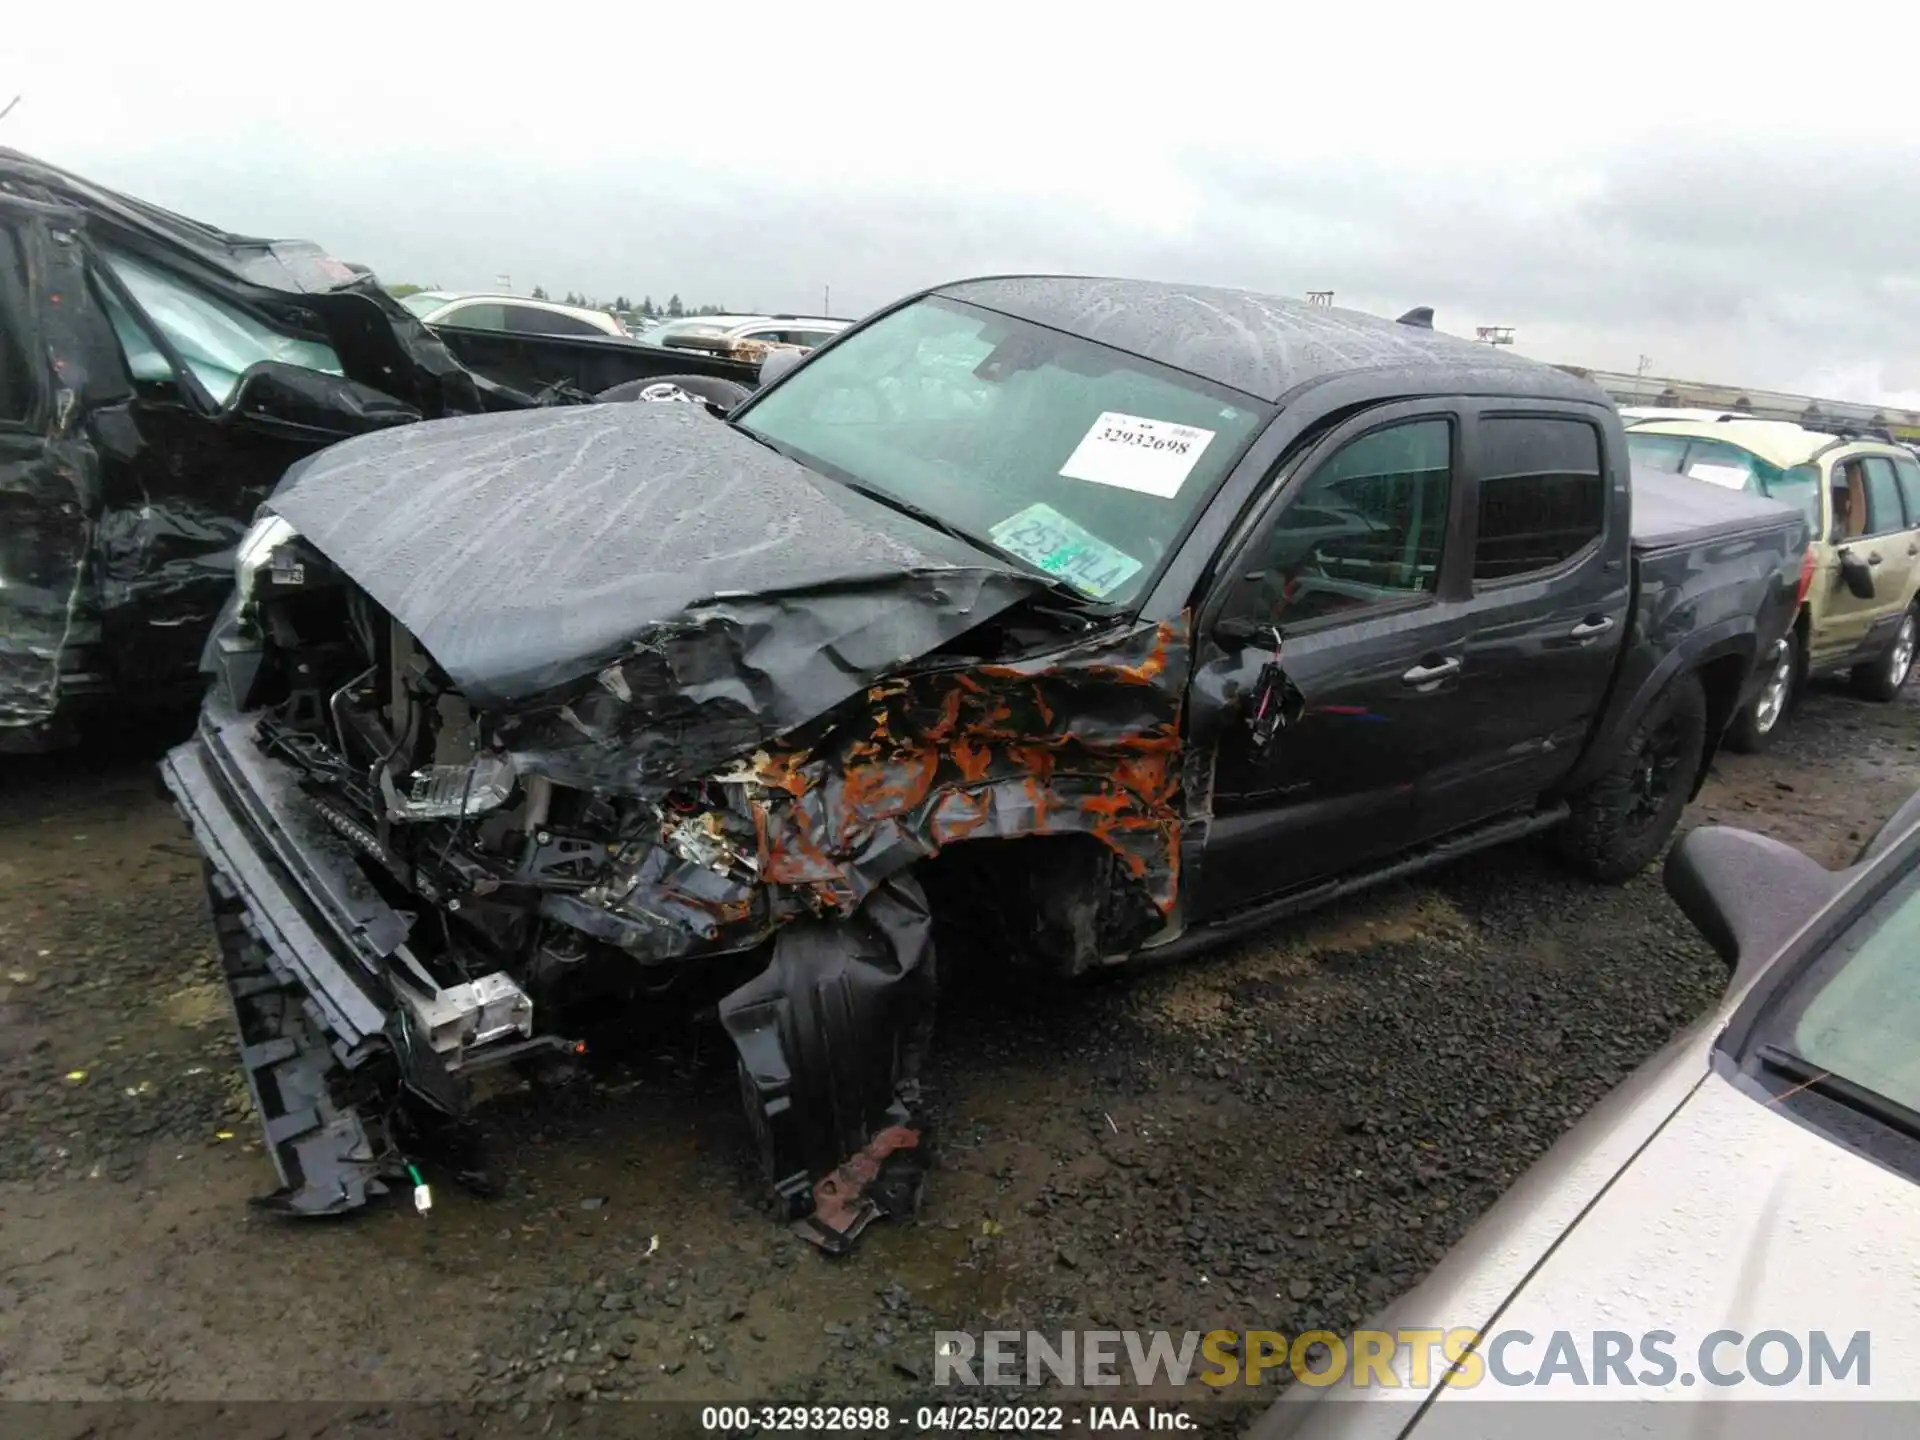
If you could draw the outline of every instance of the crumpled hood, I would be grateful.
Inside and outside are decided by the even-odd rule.
[[[292,468],[269,504],[411,632],[469,698],[484,705],[524,700],[580,679],[670,633],[726,637],[731,663],[681,681],[726,683],[738,703],[778,728],[810,718],[886,670],[941,645],[1044,586],[1044,581],[824,479],[690,405],[629,403],[505,413],[409,426],[344,442]]]

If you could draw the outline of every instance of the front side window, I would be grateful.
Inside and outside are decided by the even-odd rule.
[[[1501,581],[1552,570],[1574,558],[1598,540],[1605,527],[1607,488],[1601,469],[1598,431],[1590,424],[1571,420],[1517,417],[1486,419],[1480,426],[1481,472],[1473,574],[1475,582]]]
[[[344,373],[337,355],[329,344],[285,334],[250,314],[128,254],[102,247],[101,257],[141,311],[179,355],[216,405],[224,405],[231,397],[242,374],[253,365],[270,360],[338,376]],[[164,360],[155,349],[149,357],[139,347],[152,348],[142,329],[118,302],[108,309],[136,378],[156,378],[154,359]]]
[[[1870,533],[1867,484],[1865,468],[1857,458],[1838,461],[1832,464],[1830,483],[1834,542],[1839,543],[1858,538]]]
[[[1878,535],[1905,529],[1907,522],[1897,476],[1892,461],[1885,456],[1865,456],[1861,462],[1865,472],[1867,503],[1867,534]]]
[[[1256,543],[1232,604],[1233,613],[1282,626],[1299,626],[1432,597],[1437,589],[1448,517],[1452,470],[1450,422],[1439,418],[1415,420],[1375,430],[1351,440],[1317,468],[1286,501],[1266,536]]]
[[[813,469],[888,501],[924,510],[983,545],[1066,581],[1088,597],[1123,605],[1141,594],[1188,524],[1267,417],[1258,402],[1131,355],[1017,319],[940,299],[916,301],[846,337],[752,401],[735,420],[742,429]]]

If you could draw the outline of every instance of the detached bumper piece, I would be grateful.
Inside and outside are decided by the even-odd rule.
[[[886,881],[849,920],[795,922],[778,932],[768,969],[720,1001],[720,1019],[740,1054],[743,1096],[777,1200],[796,1233],[833,1255],[846,1254],[873,1218],[916,1212],[924,1182],[926,1155],[919,1126],[921,1061],[932,1029],[935,970],[930,910],[917,882],[903,875]]]
[[[254,1202],[263,1208],[300,1216],[333,1215],[356,1209],[388,1190],[385,1181],[405,1172],[381,1164],[380,1147],[369,1136],[356,1108],[337,1097],[353,1083],[348,1067],[330,1047],[301,986],[264,943],[231,882],[209,866],[208,889],[221,958],[239,1030],[241,1063],[283,1188]]]
[[[471,1073],[545,1050],[572,1048],[559,1035],[532,1036],[531,1002],[507,977],[495,974],[445,989],[420,967],[405,945],[408,925],[357,872],[351,852],[314,809],[304,805],[278,767],[239,737],[242,725],[229,717],[204,717],[199,738],[171,751],[161,772],[208,863],[209,896],[249,1087],[282,1187],[259,1204],[292,1216],[327,1216],[357,1209],[407,1175],[407,1153],[440,1160],[473,1190],[492,1188],[477,1129],[467,1117]]]

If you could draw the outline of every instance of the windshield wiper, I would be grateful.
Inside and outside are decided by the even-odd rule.
[[[1790,1090],[1774,1098],[1774,1104],[1799,1090],[1807,1090],[1855,1111],[1915,1140],[1920,1141],[1920,1113],[1869,1088],[1836,1073],[1780,1046],[1765,1043],[1757,1049],[1756,1056],[1764,1066],[1797,1082]]]
[[[989,541],[912,502],[879,488],[838,475],[832,475],[836,482],[871,500],[907,515],[924,525],[998,558],[1005,554]]]

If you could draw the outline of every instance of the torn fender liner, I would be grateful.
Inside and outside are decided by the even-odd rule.
[[[796,1231],[833,1254],[843,1254],[876,1215],[910,1213],[918,1204],[924,1160],[917,1123],[920,1104],[920,1067],[932,1025],[935,967],[930,911],[917,880],[899,875],[874,891],[857,914],[842,921],[799,920],[778,933],[768,969],[721,1000],[720,1019],[739,1050],[744,1097],[773,1187]]]

